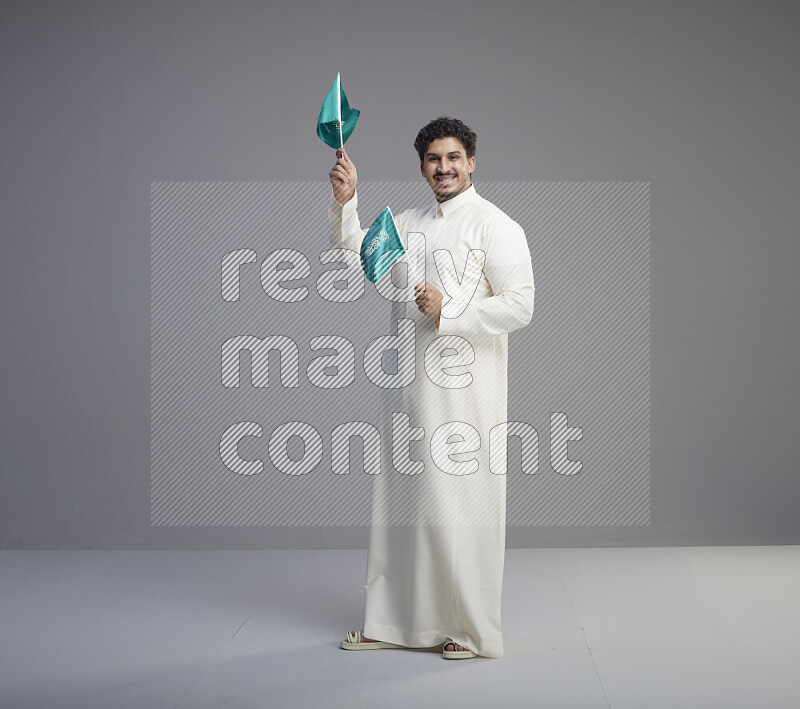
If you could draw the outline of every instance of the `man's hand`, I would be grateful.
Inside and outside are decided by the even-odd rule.
[[[435,320],[435,325],[438,328],[443,296],[441,292],[436,287],[429,283],[425,282],[420,282],[415,285],[415,301],[420,311],[425,315]]]
[[[354,196],[356,187],[357,177],[356,167],[342,147],[336,151],[337,159],[336,163],[329,173],[329,177],[333,188],[334,199],[341,205],[345,204]]]

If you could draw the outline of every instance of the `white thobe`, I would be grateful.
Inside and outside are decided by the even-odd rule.
[[[534,305],[534,281],[529,248],[522,227],[470,187],[452,199],[424,208],[407,210],[394,217],[398,231],[409,249],[419,279],[435,285],[444,295],[439,327],[418,309],[414,300],[392,303],[392,333],[397,333],[401,318],[414,322],[416,376],[411,384],[387,396],[382,419],[380,475],[375,475],[366,581],[365,636],[409,647],[434,647],[449,638],[483,656],[502,657],[501,596],[505,549],[506,501],[505,446],[493,446],[490,462],[490,432],[505,434],[498,426],[507,422],[507,334],[530,323]],[[360,225],[356,195],[342,207],[334,199],[329,212],[333,247],[359,252],[365,231]],[[407,414],[406,428],[423,429],[414,435],[392,435],[391,412]],[[412,250],[423,242],[410,234],[424,234],[425,254]]]

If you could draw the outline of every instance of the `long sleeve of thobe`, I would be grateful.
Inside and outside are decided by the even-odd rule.
[[[331,241],[332,248],[348,249],[359,254],[362,241],[367,230],[361,228],[357,212],[358,196],[356,192],[352,198],[342,206],[333,197],[329,210],[329,220],[332,228]],[[357,265],[360,269],[360,260]]]
[[[487,240],[483,271],[492,291],[492,296],[464,301],[469,295],[456,294],[450,302],[445,294],[437,335],[450,335],[484,337],[502,335],[526,326],[531,320],[534,308],[534,278],[529,248],[523,229],[512,220],[498,220],[494,225]],[[447,313],[461,313],[454,317]]]

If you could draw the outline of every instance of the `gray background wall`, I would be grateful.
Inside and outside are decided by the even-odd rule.
[[[352,102],[367,116],[348,145],[363,179],[414,180],[419,175],[410,144],[420,124],[443,113],[464,117],[479,133],[479,177],[484,180],[620,180],[651,181],[652,255],[652,524],[648,527],[511,528],[508,545],[627,545],[799,543],[798,378],[792,365],[800,360],[798,259],[798,85],[800,5],[794,2],[333,2],[3,2],[0,6],[0,53],[2,57],[2,393],[0,531],[3,548],[163,548],[364,546],[366,528],[150,528],[149,423],[149,195],[151,182],[169,180],[321,180],[331,165],[330,153],[309,131],[333,75],[341,70]]]

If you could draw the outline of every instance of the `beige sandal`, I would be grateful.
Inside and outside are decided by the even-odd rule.
[[[448,639],[443,646],[442,655],[444,659],[464,659],[476,657],[476,653],[468,649],[460,650],[456,648],[460,645],[451,639]],[[448,645],[453,645],[453,650],[447,650]]]
[[[365,650],[380,649],[403,648],[404,646],[376,640],[372,641],[364,641],[362,638],[362,631],[357,630],[346,632],[346,639],[341,641],[340,648],[348,650]]]

